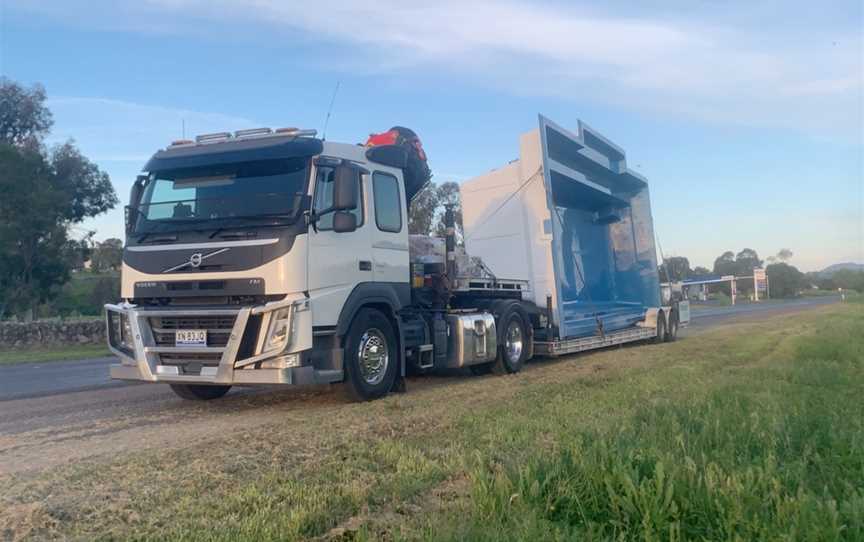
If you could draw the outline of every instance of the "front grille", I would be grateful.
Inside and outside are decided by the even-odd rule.
[[[175,346],[175,330],[192,330],[207,329],[207,346],[216,347],[226,347],[237,315],[206,315],[204,316],[172,316],[150,317],[149,321],[156,346]],[[191,354],[183,354],[188,357]]]

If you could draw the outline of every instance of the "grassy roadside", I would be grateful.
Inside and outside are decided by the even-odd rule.
[[[466,379],[367,404],[317,404],[262,427],[245,430],[191,448],[136,453],[104,463],[88,463],[31,476],[0,478],[0,535],[41,537],[209,540],[276,540],[330,535],[361,539],[660,539],[720,538],[861,539],[864,535],[864,466],[862,462],[864,369],[863,306],[847,304],[752,324],[725,327],[673,344],[618,349],[558,362],[541,362],[522,375]]]
[[[0,350],[0,366],[22,363],[64,361],[99,357],[103,357],[111,355],[105,345],[72,345],[74,346],[57,347],[46,349],[4,350]]]
[[[860,540],[864,539],[864,405],[860,400],[864,385],[864,314],[836,314],[820,323],[814,333],[780,345],[765,358],[727,366],[702,393],[692,389],[682,397],[688,385],[612,424],[578,429],[571,437],[555,439],[564,445],[513,461],[477,462],[470,470],[471,498],[423,523],[433,539],[507,540],[570,539],[683,540]]]

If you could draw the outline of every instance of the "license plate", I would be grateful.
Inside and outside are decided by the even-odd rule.
[[[207,346],[207,330],[175,330],[175,345],[179,347],[188,346]]]

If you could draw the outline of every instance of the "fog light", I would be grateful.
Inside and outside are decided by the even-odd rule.
[[[261,362],[261,369],[280,369],[298,367],[300,366],[300,355],[295,353],[277,357],[272,359]]]

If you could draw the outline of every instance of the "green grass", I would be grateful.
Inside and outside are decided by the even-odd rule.
[[[683,398],[673,389],[669,399],[655,402],[614,423],[558,436],[559,449],[490,467],[482,462],[472,469],[472,504],[438,528],[434,538],[488,540],[864,540],[864,348],[864,316],[859,314],[825,321],[814,335],[796,340],[790,356],[721,376],[709,391]]]
[[[105,345],[77,345],[73,346],[67,346],[48,349],[33,349],[0,351],[0,365],[8,365],[22,363],[65,361],[110,356],[111,354]]]
[[[409,393],[366,404],[346,404],[317,399],[297,410],[260,403],[253,412],[274,417],[264,426],[223,429],[220,438],[176,449],[167,446],[61,468],[35,475],[0,479],[0,533],[28,532],[33,538],[172,540],[291,540],[322,536],[336,526],[348,526],[342,540],[864,540],[864,306],[851,304],[707,331],[675,343],[616,349],[554,362],[540,362],[518,376],[454,379],[438,386],[409,387]],[[227,404],[212,407],[223,414],[242,415]],[[203,408],[183,415],[209,420]]]

